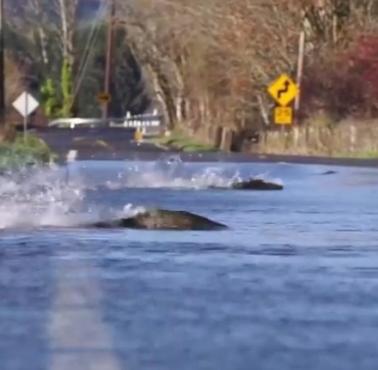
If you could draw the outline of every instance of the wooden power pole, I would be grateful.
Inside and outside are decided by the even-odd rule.
[[[295,100],[294,106],[295,114],[295,120],[297,124],[298,122],[298,116],[301,104],[301,93],[302,83],[303,71],[304,63],[305,43],[306,41],[305,36],[305,32],[301,30],[299,41],[298,61],[297,68],[297,73],[296,82],[298,86],[299,90],[299,92]]]
[[[4,59],[4,0],[0,0],[0,125],[4,125],[5,123],[5,74],[4,70],[5,66]]]
[[[103,102],[102,111],[102,118],[107,120],[110,100],[110,91],[111,73],[112,63],[113,41],[113,30],[115,14],[115,0],[108,0],[109,4],[108,27],[107,33],[106,54],[105,78],[104,81],[104,94],[108,100]]]

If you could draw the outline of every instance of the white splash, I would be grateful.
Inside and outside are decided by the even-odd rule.
[[[110,180],[101,168],[96,167],[82,171],[81,167],[71,168],[71,173],[65,167],[56,167],[27,170],[13,174],[0,174],[0,229],[13,228],[66,227],[81,227],[95,222],[133,216],[146,210],[144,208],[128,204],[122,208],[122,204],[113,208],[107,204],[88,203],[87,195],[92,191],[96,192],[105,185],[108,189],[150,188],[191,189],[228,188],[235,182],[250,178],[259,178],[282,185],[281,179],[269,179],[269,174],[251,175],[250,171],[239,172],[237,167],[229,167],[213,164],[200,165],[186,164],[178,160],[172,160],[163,162],[159,161],[146,163],[131,163]]]
[[[176,166],[173,168],[156,163],[155,165],[147,167],[142,165],[133,165],[129,166],[123,171],[119,173],[116,179],[106,181],[105,186],[111,190],[117,190],[125,188],[160,188],[183,189],[194,189],[225,188],[231,188],[232,184],[245,180],[254,179],[260,179],[278,184],[283,185],[283,181],[278,178],[271,179],[268,172],[256,175],[251,174],[242,176],[238,170],[231,171],[227,171],[222,167],[218,167],[214,166],[198,168],[194,170],[184,166]]]
[[[57,225],[69,225],[75,222],[72,213],[83,198],[83,190],[78,181],[67,183],[63,176],[61,171],[57,168],[28,170],[21,173],[5,175],[0,177],[0,228],[19,227],[29,227]]]
[[[148,169],[138,166],[129,166],[126,170],[119,174],[116,180],[106,182],[106,187],[112,190],[116,190],[124,188],[162,188],[185,189],[204,189],[214,187],[221,187],[226,188],[230,187],[233,182],[242,180],[239,172],[235,172],[232,176],[224,174],[224,170],[218,167],[208,167],[191,173],[190,171],[178,171],[164,168],[160,168],[156,166]]]
[[[131,217],[146,210],[142,207],[135,207],[129,203],[125,207],[114,209],[105,205],[101,207],[100,205],[88,209],[85,203],[86,191],[91,188],[77,173],[68,179],[64,168],[54,167],[49,168],[29,170],[22,173],[4,175],[0,176],[0,229],[17,228],[68,227],[78,227],[104,220],[111,220],[123,217]]]

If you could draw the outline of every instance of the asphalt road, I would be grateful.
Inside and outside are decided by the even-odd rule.
[[[69,152],[73,150],[77,151],[77,155],[76,159],[81,160],[87,160],[91,159],[95,160],[124,159],[130,156],[131,153],[151,153],[164,152],[162,149],[153,144],[144,142],[139,144],[134,141],[134,129],[116,128],[77,128],[73,129],[51,128],[35,130],[35,134],[44,140],[50,146],[53,151],[59,155],[60,159],[64,160]]]
[[[144,160],[154,160],[158,158],[162,155],[170,155],[180,154],[180,158],[184,161],[207,162],[236,162],[240,163],[245,162],[282,162],[302,164],[315,164],[347,166],[374,167],[378,167],[378,159],[339,158],[287,155],[269,155],[254,153],[232,153],[220,152],[190,153],[164,149],[148,142],[136,143],[134,139],[134,129],[130,128],[77,128],[73,129],[51,128],[34,130],[35,134],[44,140],[52,149],[55,153],[59,155],[60,161],[65,161],[70,150],[75,150],[77,154],[76,160],[125,160],[129,159]]]

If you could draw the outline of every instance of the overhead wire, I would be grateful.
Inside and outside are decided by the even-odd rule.
[[[101,21],[104,13],[107,7],[107,0],[101,0],[101,3],[96,13],[95,19],[92,23],[91,29],[86,43],[79,67],[78,72],[78,77],[75,82],[74,86],[74,90],[73,97],[71,104],[71,109],[74,104],[83,82],[94,50],[94,46],[98,40],[100,30],[101,26]]]

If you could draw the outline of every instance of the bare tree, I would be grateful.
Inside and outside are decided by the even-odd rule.
[[[74,66],[74,38],[77,21],[78,0],[58,0],[59,4],[59,12],[61,23],[62,36],[63,58],[67,61],[70,66]]]

